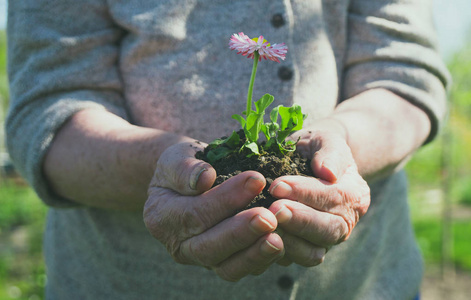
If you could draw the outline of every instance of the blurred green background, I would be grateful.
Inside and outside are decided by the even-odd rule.
[[[406,168],[410,179],[410,194],[411,212],[417,239],[424,256],[427,272],[438,270],[438,274],[471,274],[471,157],[469,153],[471,148],[471,51],[467,45],[449,58],[448,65],[454,79],[454,84],[450,92],[451,107],[449,121],[437,140],[421,149]],[[30,188],[19,178],[2,176],[0,178],[0,299],[42,299],[46,280],[44,264],[41,251],[42,235],[47,208],[40,202]],[[6,46],[5,33],[0,30],[0,98],[1,102],[0,118],[2,125],[8,101],[8,91],[6,69]],[[3,131],[1,131],[0,153],[5,151],[3,141]]]

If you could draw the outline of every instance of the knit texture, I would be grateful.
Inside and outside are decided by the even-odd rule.
[[[45,240],[45,252],[48,269],[47,299],[252,299],[256,297],[263,299],[412,299],[417,292],[421,278],[422,263],[411,229],[407,205],[406,180],[402,172],[372,185],[372,205],[348,241],[331,249],[322,265],[313,268],[272,266],[264,275],[244,279],[237,283],[224,282],[207,269],[175,264],[162,245],[147,233],[140,214],[111,211],[79,206],[54,194],[50,189],[42,171],[43,158],[56,133],[73,114],[83,109],[106,109],[140,126],[158,128],[186,135],[206,142],[229,133],[239,125],[229,117],[245,109],[245,96],[252,62],[233,53],[226,47],[231,34],[242,31],[252,37],[262,34],[273,43],[285,42],[289,48],[287,59],[280,64],[262,61],[259,65],[254,92],[255,100],[267,91],[276,97],[274,105],[298,103],[308,115],[307,126],[314,120],[329,115],[340,101],[369,89],[385,87],[426,111],[432,123],[432,129],[428,142],[434,138],[446,113],[446,86],[450,78],[437,51],[431,12],[431,1],[385,0],[318,1],[288,0],[233,1],[213,0],[126,1],[122,0],[24,0],[9,2],[8,29],[9,69],[11,104],[6,124],[8,149],[16,166],[46,204],[50,205]],[[285,24],[273,26],[270,19],[280,13]],[[291,78],[277,76],[280,66],[292,72]],[[281,279],[291,278],[295,284],[278,284]]]

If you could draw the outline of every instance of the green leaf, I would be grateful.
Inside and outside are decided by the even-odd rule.
[[[240,142],[240,138],[236,131],[233,131],[231,135],[223,142],[231,148],[236,148],[238,146]]]
[[[289,120],[290,120],[290,115],[289,108],[281,105],[277,108],[279,108],[279,114],[281,118],[280,130],[284,130],[287,128]]]
[[[263,124],[261,129],[265,136],[268,142],[271,138],[275,138],[279,128],[279,125],[276,123],[265,123]]]
[[[224,140],[222,139],[216,139],[207,145],[210,146],[208,147],[215,148],[222,144]]]
[[[246,120],[241,115],[235,114],[234,115],[230,116],[234,119],[238,121],[239,121],[240,125],[241,123],[241,128],[244,128],[246,123]]]
[[[256,112],[260,114],[264,114],[266,109],[270,105],[271,105],[274,100],[274,98],[273,96],[269,94],[265,94],[265,95],[261,97],[258,101],[255,102],[256,110]]]
[[[273,103],[274,99],[273,95],[266,94],[259,99],[256,103],[255,101],[256,111],[251,111],[247,117],[245,125],[243,125],[244,131],[248,140],[252,142],[256,142],[259,137],[260,131],[262,131],[264,126],[263,117],[265,113],[266,108]]]
[[[279,114],[281,117],[281,123],[280,130],[278,133],[278,141],[281,142],[288,136],[293,132],[302,129],[303,121],[307,115],[303,115],[300,106],[295,104],[291,107],[279,106]]]
[[[281,143],[278,143],[279,149],[282,154],[286,154],[290,152],[294,152],[296,149],[296,145],[295,143],[291,141],[287,141],[285,146]],[[286,147],[287,146],[289,147]]]
[[[276,137],[272,137],[274,138],[270,138],[265,145],[266,150],[267,149],[270,149],[271,147],[274,143],[278,144],[277,139],[276,141]]]
[[[256,142],[248,142],[246,143],[245,143],[241,149],[241,150],[246,149],[248,149],[250,153],[246,156],[250,157],[254,155],[260,155],[258,145]]]
[[[280,142],[282,142],[291,134],[292,130],[288,129],[287,130],[279,131],[278,130],[277,140]]]
[[[253,111],[252,111],[247,118],[246,127],[243,129],[246,134],[247,139],[253,142],[257,142],[260,133],[263,121],[263,114],[257,113]]]
[[[248,115],[245,111],[246,118],[236,114],[231,117],[241,124],[247,140],[244,145],[240,148],[240,152],[245,151],[249,152],[248,157],[255,155],[260,155],[260,150],[257,141],[259,137],[260,131],[262,131],[267,141],[264,147],[268,149],[273,147],[278,148],[281,153],[293,152],[296,147],[296,143],[291,141],[284,141],[292,132],[302,129],[304,119],[306,118],[306,115],[302,114],[301,107],[295,104],[290,107],[285,107],[280,105],[272,109],[270,113],[270,122],[264,123],[265,110],[273,103],[274,97],[269,94],[266,94],[255,102],[256,111],[248,110]],[[215,146],[224,143],[229,147],[237,147],[240,143],[240,139],[234,131],[231,136],[223,141],[215,141]],[[282,117],[280,123],[278,123],[278,116]]]
[[[207,153],[207,157],[210,162],[214,162],[220,159],[225,157],[234,151],[228,148],[224,147],[220,147],[210,151]]]
[[[272,109],[272,111],[270,113],[270,118],[272,122],[273,123],[277,123],[279,112],[279,107],[282,105],[279,105]]]
[[[263,123],[261,127],[261,130],[264,134],[267,140],[270,138],[270,132],[268,127],[269,123]]]
[[[252,111],[247,117],[245,125],[246,128],[249,129],[256,125],[259,114],[253,111]]]
[[[236,133],[238,132],[233,131],[231,135],[225,139],[216,139],[210,143],[209,142],[209,146],[212,148],[215,148],[222,145],[226,145],[230,148],[235,148],[239,145],[240,139],[238,134]]]
[[[296,131],[302,129],[303,125],[303,122],[307,115],[302,114],[302,110],[300,105],[294,104],[292,107],[293,110],[291,114],[292,114],[293,120],[296,119],[296,121],[294,122],[296,125],[292,130],[292,131]]]

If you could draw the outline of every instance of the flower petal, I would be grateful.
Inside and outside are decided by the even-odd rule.
[[[284,43],[280,44],[276,44],[270,45],[270,43],[264,39],[265,38],[261,35],[256,39],[251,39],[246,35],[242,31],[237,34],[233,34],[230,39],[229,44],[229,48],[232,50],[237,50],[237,53],[252,59],[254,58],[254,53],[256,50],[259,54],[259,60],[263,59],[267,60],[271,60],[279,63],[280,61],[285,59],[288,48]]]

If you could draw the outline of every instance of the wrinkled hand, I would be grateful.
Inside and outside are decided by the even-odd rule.
[[[284,253],[283,242],[277,234],[273,233],[277,225],[276,217],[269,210],[259,207],[247,210],[234,214],[245,207],[264,187],[266,182],[262,174],[252,171],[244,172],[211,189],[216,176],[215,171],[210,165],[194,157],[196,152],[203,149],[204,145],[197,143],[181,143],[168,148],[159,158],[153,179],[149,187],[148,198],[144,210],[144,221],[150,233],[158,240],[164,244],[174,260],[179,263],[204,266],[211,269],[224,280],[236,281],[250,274],[261,274],[273,263],[282,257]]]
[[[359,220],[366,212],[370,203],[370,191],[368,185],[359,174],[351,152],[344,138],[339,135],[325,131],[321,132],[301,131],[297,134],[300,138],[297,147],[298,151],[305,157],[312,158],[311,167],[316,177],[288,176],[280,177],[273,182],[269,189],[272,195],[281,200],[275,201],[269,209],[276,215],[279,225],[279,232],[285,246],[285,256],[279,263],[286,266],[292,262],[305,266],[313,266],[322,262],[325,254],[329,248],[346,240]]]

